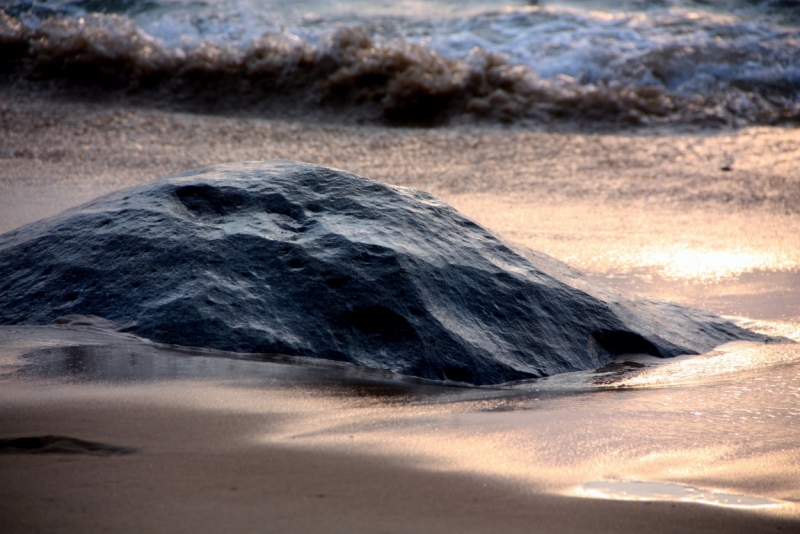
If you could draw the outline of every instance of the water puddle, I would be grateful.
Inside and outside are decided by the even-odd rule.
[[[714,490],[703,489],[671,483],[631,481],[595,481],[584,484],[573,490],[573,494],[581,497],[619,500],[642,501],[664,501],[696,503],[727,507],[754,509],[774,508],[782,506],[786,503],[772,499],[727,493]]]

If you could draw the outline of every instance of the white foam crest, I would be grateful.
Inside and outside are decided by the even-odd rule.
[[[148,34],[156,37],[162,42],[165,47],[172,48],[185,48],[194,46],[202,40],[202,37],[197,29],[190,21],[178,19],[170,15],[166,15],[149,24],[142,27],[143,31]]]
[[[478,46],[490,52],[503,54],[513,64],[527,65],[546,79],[567,74],[585,83],[615,80],[640,84],[656,84],[687,94],[707,91],[716,81],[746,78],[768,81],[795,77],[800,51],[797,31],[768,22],[753,22],[741,16],[679,11],[625,14],[589,13],[563,8],[530,8],[443,21],[425,42],[445,57],[462,57],[465,50]]]
[[[633,122],[691,120],[727,122],[731,116],[762,123],[791,120],[800,115],[800,35],[797,31],[745,22],[734,16],[684,13],[628,14],[590,13],[561,8],[524,8],[427,21],[408,17],[376,20],[362,19],[302,24],[287,28],[270,14],[227,13],[150,13],[139,17],[93,14],[82,17],[51,17],[36,25],[24,23],[41,37],[31,36],[30,47],[39,64],[60,68],[58,61],[106,63],[117,61],[120,80],[136,78],[141,71],[168,77],[196,71],[224,73],[241,72],[254,47],[263,47],[264,40],[294,42],[280,60],[282,45],[269,44],[270,72],[290,73],[302,55],[312,76],[322,75],[311,71],[333,48],[344,51],[338,40],[345,34],[363,34],[363,43],[337,60],[336,72],[323,86],[341,93],[347,83],[356,84],[345,90],[358,102],[380,101],[385,110],[417,97],[438,101],[438,110],[452,105],[481,116],[495,115],[504,121],[525,115],[608,117]],[[382,89],[362,91],[364,81],[397,78]],[[475,68],[476,57],[492,58],[492,66]],[[289,85],[311,87],[318,82],[296,78]],[[314,58],[300,50],[316,49]],[[464,70],[472,64],[470,75]]]
[[[797,80],[800,76],[800,31],[768,15],[756,16],[752,9],[725,14],[680,7],[639,12],[605,12],[565,7],[511,7],[499,10],[486,10],[486,2],[469,2],[468,8],[457,12],[452,3],[408,0],[392,7],[387,3],[371,6],[357,0],[335,5],[329,2],[301,1],[288,5],[268,0],[225,0],[202,3],[163,1],[156,8],[130,14],[135,25],[170,48],[189,50],[205,40],[244,50],[266,33],[290,33],[315,45],[341,26],[361,26],[377,44],[396,38],[428,47],[445,58],[464,59],[474,47],[504,56],[510,64],[527,66],[545,79],[569,76],[583,84],[615,82],[638,85],[656,85],[688,96],[707,93],[731,82],[748,90],[761,86],[792,100],[798,100]],[[41,3],[56,11],[77,16],[83,11],[73,3],[54,1]],[[738,104],[746,113],[747,102]]]

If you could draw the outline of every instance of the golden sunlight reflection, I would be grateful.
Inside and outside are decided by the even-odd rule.
[[[754,509],[773,508],[783,506],[791,506],[791,503],[785,503],[770,499],[727,493],[721,491],[702,489],[676,484],[634,481],[627,482],[611,481],[598,481],[585,484],[574,489],[571,493],[580,497],[620,500],[649,501],[671,501],[695,503],[736,508]]]
[[[735,342],[721,347],[705,355],[691,357],[680,357],[663,364],[645,368],[614,383],[618,387],[659,387],[674,384],[686,385],[700,381],[714,380],[722,374],[741,373],[755,369],[800,362],[800,348],[795,344],[780,344],[771,346],[759,343],[743,342]],[[795,381],[796,391],[800,391],[800,377],[792,378],[788,376],[784,380],[791,379]],[[795,392],[795,401],[800,407],[800,399]],[[769,383],[764,383],[764,387],[778,387]]]
[[[742,327],[765,335],[771,337],[784,337],[794,341],[800,343],[800,321],[763,321],[737,317],[727,317]]]
[[[561,203],[543,206],[541,202],[518,194],[487,194],[449,195],[444,199],[497,234],[509,240],[549,254],[587,273],[609,276],[633,274],[640,276],[654,275],[693,282],[714,282],[752,272],[783,272],[800,270],[800,220],[775,213],[750,213],[695,211],[685,213],[662,209],[651,204],[617,206],[614,210],[604,209],[582,203]]]
[[[622,272],[644,268],[669,279],[689,279],[704,282],[721,280],[738,276],[744,273],[759,271],[789,271],[798,268],[797,260],[785,251],[749,249],[728,250],[724,249],[700,248],[684,243],[676,243],[665,247],[644,247],[639,250],[628,250],[617,253],[616,258],[606,260],[611,264],[616,263]]]
[[[571,394],[536,393],[536,382],[527,391],[487,392],[488,397],[456,403],[425,402],[387,406],[379,402],[348,403],[345,398],[319,399],[329,410],[315,410],[254,439],[264,444],[329,449],[402,459],[423,470],[467,472],[509,481],[524,490],[616,499],[667,500],[749,508],[800,515],[800,508],[795,503],[800,477],[797,447],[800,437],[800,345],[729,344],[705,356],[680,358],[645,369],[613,387]]]

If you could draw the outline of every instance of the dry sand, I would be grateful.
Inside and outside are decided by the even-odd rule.
[[[511,127],[471,126],[435,129],[383,128],[379,126],[347,126],[310,122],[203,116],[98,104],[77,103],[23,95],[6,90],[0,93],[0,123],[3,172],[0,181],[6,195],[10,188],[65,187],[65,203],[173,173],[221,162],[285,158],[342,168],[384,182],[421,188],[442,196],[485,193],[523,195],[542,204],[557,202],[636,204],[677,208],[755,209],[777,214],[800,214],[800,179],[796,170],[800,154],[800,134],[797,129],[759,128],[717,132],[637,131],[592,134],[540,132]]]
[[[797,504],[760,512],[675,502],[627,502],[564,496],[568,486],[600,478],[668,481],[794,502],[800,501],[798,441],[797,351],[739,356],[770,361],[768,369],[697,385],[697,376],[675,389],[563,396],[533,406],[530,399],[455,402],[450,388],[408,392],[405,386],[358,385],[300,375],[253,383],[232,363],[212,380],[177,377],[160,363],[147,378],[121,383],[66,371],[43,377],[17,377],[20,354],[59,344],[87,346],[97,342],[67,340],[67,333],[30,339],[4,331],[0,337],[0,438],[57,434],[139,449],[135,455],[107,457],[80,455],[0,455],[0,528],[3,532],[198,531],[327,532],[787,532],[800,530]],[[195,115],[51,100],[6,92],[0,95],[0,231],[5,231],[118,188],[192,168],[229,161],[289,158],[340,167],[375,179],[429,190],[505,237],[552,254],[613,285],[737,315],[784,321],[760,326],[791,329],[800,315],[800,172],[800,131],[764,127],[722,132],[649,132],[605,133],[545,132],[496,127],[423,130]],[[760,379],[783,384],[785,403],[733,431],[726,418],[726,404],[748,396]],[[79,366],[87,359],[79,348],[60,358]],[[688,406],[713,396],[713,406]],[[139,349],[131,364],[150,358]],[[691,417],[700,412],[711,413],[707,422]]]

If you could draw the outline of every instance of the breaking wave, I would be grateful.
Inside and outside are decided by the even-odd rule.
[[[99,13],[33,15],[30,10],[0,9],[0,64],[6,83],[43,82],[72,89],[90,87],[113,94],[142,95],[187,106],[300,112],[326,110],[354,117],[400,124],[435,124],[456,118],[507,122],[573,120],[641,124],[678,123],[725,124],[741,122],[763,124],[796,123],[800,118],[800,35],[778,23],[749,24],[737,17],[669,11],[656,15],[632,14],[588,14],[570,9],[521,8],[428,22],[389,17],[377,29],[373,20],[356,26],[310,21],[290,31],[272,28],[254,37],[251,32],[164,30],[168,16],[144,22],[127,15]]]

